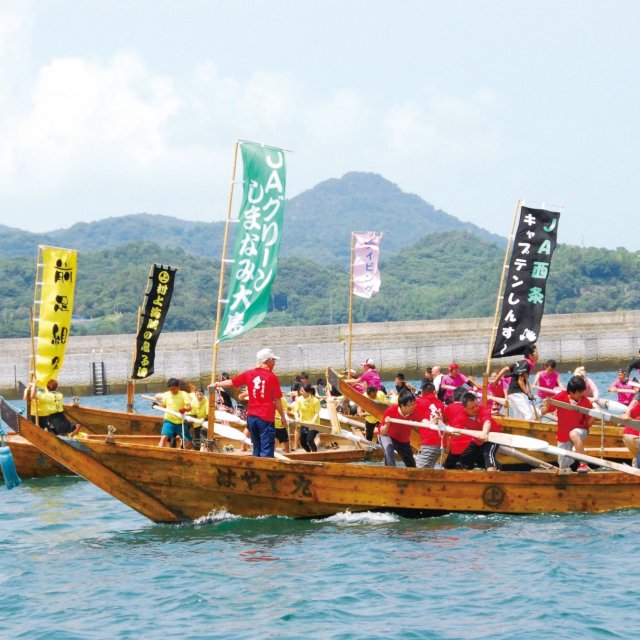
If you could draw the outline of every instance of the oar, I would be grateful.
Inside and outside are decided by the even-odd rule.
[[[158,398],[154,396],[144,395],[146,394],[141,394],[141,398],[152,401],[153,403],[157,403],[158,402]]]
[[[227,422],[241,426],[247,426],[247,421],[242,419],[234,414],[224,411],[220,410],[216,410],[214,414],[216,421]]]
[[[640,428],[640,420],[625,419],[597,409],[589,409],[585,407],[574,405],[549,398],[548,401],[551,405],[562,408],[571,410],[607,422],[611,422],[618,425],[627,426],[631,426],[635,428]]]
[[[308,427],[307,428],[316,430],[323,433],[329,433],[349,440],[355,443],[375,449],[381,448],[379,445],[356,435],[348,431],[341,429],[335,431],[330,427],[321,424],[309,423],[292,419],[289,422],[296,425]]]
[[[621,464],[553,446],[544,441],[526,436],[502,433],[488,432],[487,441],[497,444],[569,457],[598,466],[605,467],[640,477],[640,470],[625,464]],[[421,428],[427,428],[435,430],[442,430],[442,426],[393,418],[393,422]],[[478,438],[480,432],[475,430],[459,429],[446,426],[444,430],[451,433],[457,433]]]
[[[338,418],[341,423],[360,429],[364,429],[364,424],[358,421],[348,417],[343,414],[338,413]],[[330,413],[328,409],[322,408],[319,413],[319,417],[324,420],[330,421]]]
[[[554,394],[559,392],[563,390],[562,387],[558,387],[550,388],[538,385],[531,384],[531,388],[534,389],[545,392]]]
[[[21,481],[17,473],[11,450],[4,442],[4,435],[0,433],[0,468],[6,486],[8,490],[16,487],[20,485]]]
[[[618,414],[623,414],[629,409],[628,405],[615,400],[600,398],[595,402],[602,408],[611,412],[614,412]]]
[[[499,453],[505,454],[527,463],[529,465],[548,470],[558,469],[551,464],[528,455],[511,447],[504,445],[500,445],[499,449]]]
[[[199,419],[194,417],[187,414],[182,414],[178,412],[168,409],[159,405],[155,404],[151,407],[154,409],[174,416],[178,418],[183,419],[189,422],[200,425],[204,423],[204,419]]]

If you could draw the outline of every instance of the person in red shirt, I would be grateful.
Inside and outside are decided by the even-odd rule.
[[[398,398],[398,404],[391,406],[386,410],[379,428],[378,442],[383,448],[385,466],[396,466],[395,459],[395,452],[399,454],[406,467],[416,467],[416,462],[413,455],[410,440],[411,432],[414,427],[394,422],[395,419],[409,420],[419,422],[424,420],[424,415],[421,409],[417,407],[415,395],[409,391],[403,391]]]
[[[421,446],[416,457],[416,465],[420,468],[434,468],[438,459],[444,452],[444,430],[440,431],[434,429],[424,428],[419,428],[419,434],[421,442]],[[435,394],[435,386],[433,382],[427,381],[421,387],[421,396],[417,399],[416,404],[419,409],[427,420],[435,425],[440,422],[445,411],[445,407]]]
[[[464,470],[472,470],[477,463],[488,471],[497,471],[499,467],[495,457],[499,446],[486,440],[490,431],[499,432],[501,428],[491,415],[490,409],[479,404],[476,394],[466,391],[460,400],[464,410],[460,415],[455,426],[464,429],[478,431],[478,436],[474,437],[460,456],[460,462]]]
[[[464,435],[449,434],[448,439],[448,447],[449,453],[443,465],[444,469],[454,469],[459,466],[460,458],[462,454],[471,442],[471,437]],[[465,387],[457,387],[453,393],[453,402],[445,407],[443,415],[443,420],[448,426],[455,427],[459,427],[465,412],[461,400],[462,396],[469,390]]]
[[[209,386],[209,389],[222,388],[231,386],[238,387],[246,384],[248,397],[247,420],[253,446],[253,455],[257,457],[274,457],[275,447],[275,415],[277,410],[281,418],[283,428],[287,428],[287,416],[282,404],[282,392],[277,376],[272,372],[278,358],[269,348],[259,350],[256,357],[257,363],[255,368],[244,372],[229,380],[219,381]]]
[[[557,412],[558,421],[557,434],[557,446],[570,452],[573,448],[578,453],[585,454],[584,440],[594,419],[588,415],[564,408],[556,407],[549,404],[549,398],[544,398],[542,408],[542,415]],[[583,377],[573,376],[568,382],[566,390],[553,395],[553,399],[562,402],[591,409],[591,403],[586,395],[586,383]],[[569,469],[574,460],[568,456],[560,455],[558,461],[560,469]],[[580,472],[588,472],[589,468],[586,464],[580,463],[577,469]]]
[[[630,426],[625,425],[623,432],[623,440],[625,444],[634,457],[633,464],[636,468],[640,468],[640,451],[639,446],[640,430]],[[640,419],[640,403],[634,403],[621,417],[624,419]]]

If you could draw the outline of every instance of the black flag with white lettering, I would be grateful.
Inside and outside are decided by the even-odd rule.
[[[546,287],[552,256],[557,244],[557,232],[560,214],[559,212],[531,208],[522,206],[517,231],[514,238],[499,320],[491,357],[503,357],[523,354],[525,347],[536,342],[538,338],[545,303]]]
[[[132,379],[143,379],[153,374],[154,370],[155,347],[169,308],[174,286],[176,268],[154,264],[150,270],[148,287],[146,293],[136,341],[136,351],[132,368]]]

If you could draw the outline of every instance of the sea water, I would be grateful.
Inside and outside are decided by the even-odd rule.
[[[459,514],[414,521],[391,515],[342,513],[324,520],[300,521],[278,517],[247,519],[223,511],[206,520],[180,526],[156,525],[80,478],[27,480],[12,492],[0,487],[0,638],[24,640],[265,638],[444,638],[635,638],[638,634],[640,597],[639,510],[595,515],[580,514],[520,516]],[[86,398],[82,403],[121,408],[124,397]],[[616,374],[593,375],[603,392]]]

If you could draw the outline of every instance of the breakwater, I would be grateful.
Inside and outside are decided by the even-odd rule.
[[[479,376],[485,369],[493,321],[489,318],[472,318],[360,324],[353,325],[352,363],[355,367],[366,358],[374,358],[379,369],[391,376],[400,369],[417,378],[427,365],[446,365],[452,361],[458,361],[465,371]],[[548,315],[544,317],[538,346],[542,359],[555,358],[563,370],[582,364],[592,370],[624,367],[640,346],[640,310],[601,313]],[[348,365],[348,325],[325,325],[317,326],[259,328],[244,336],[220,345],[217,370],[235,373],[254,365],[256,350],[266,346],[271,347],[281,358],[276,372],[286,382],[302,369],[321,377],[328,365],[341,370]],[[65,394],[91,395],[93,370],[97,366],[104,369],[110,393],[123,392],[130,371],[135,339],[134,335],[105,335],[101,336],[73,336],[69,339],[63,369],[58,379]],[[205,384],[209,381],[212,364],[213,331],[163,333],[157,344],[154,375],[136,386],[141,391],[163,388],[168,377],[181,377]],[[0,393],[8,397],[17,397],[19,383],[29,380],[31,340],[27,339],[0,339]],[[493,360],[493,366],[498,367],[514,359]]]

